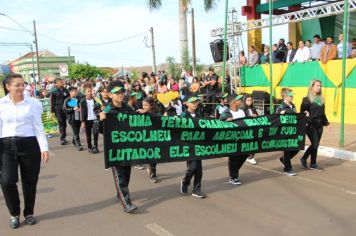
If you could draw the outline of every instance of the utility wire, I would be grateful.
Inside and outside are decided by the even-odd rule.
[[[46,38],[56,42],[68,45],[81,46],[97,46],[111,44],[117,43],[125,41],[136,38],[143,35],[147,33],[146,31],[128,37],[116,40],[106,42],[92,43],[82,43],[70,42],[59,40],[47,35],[42,33],[37,33],[40,35],[41,35]]]
[[[20,29],[11,28],[3,26],[0,26],[1,30],[2,29],[13,31],[24,32],[28,32],[28,31]]]

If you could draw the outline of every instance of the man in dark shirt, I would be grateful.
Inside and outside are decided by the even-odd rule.
[[[272,62],[274,63],[278,63],[282,62],[283,58],[283,52],[278,50],[277,44],[273,44],[272,47]]]
[[[203,82],[205,94],[205,101],[207,104],[205,107],[204,116],[208,116],[212,114],[212,103],[216,103],[216,95],[218,91],[218,76],[215,74],[214,69],[215,68],[211,67],[210,66],[208,75],[205,78]]]
[[[55,115],[58,121],[59,129],[61,137],[60,136],[60,141],[61,145],[64,145],[68,143],[66,140],[66,125],[67,127],[66,120],[66,115],[64,111],[63,110],[63,106],[65,99],[69,97],[69,91],[65,88],[64,87],[64,83],[63,79],[59,78],[55,78],[55,87],[51,92],[51,113]]]
[[[284,39],[280,39],[277,46],[278,51],[281,53],[282,57],[282,59],[285,55],[288,49],[287,48],[287,44],[286,46],[285,41]]]
[[[292,42],[288,42],[287,45],[287,50],[284,56],[283,61],[284,62],[291,63],[293,60],[296,53],[296,51],[297,50],[293,49],[293,45]]]

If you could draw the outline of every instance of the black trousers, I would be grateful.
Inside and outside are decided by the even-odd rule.
[[[305,160],[307,160],[310,154],[311,158],[311,162],[310,163],[311,165],[315,165],[316,164],[318,148],[319,146],[323,131],[323,127],[317,128],[316,128],[312,126],[308,126],[306,130],[306,133],[311,143],[311,144],[305,152],[302,158]]]
[[[80,135],[80,131],[81,123],[78,119],[78,121],[72,121],[70,124],[71,127],[73,132],[73,144],[75,144],[77,146],[81,146]]]
[[[156,177],[156,171],[157,173],[156,168],[157,170],[156,166],[157,168],[157,163],[151,163],[150,165],[149,163],[149,168],[150,176],[155,177]]]
[[[239,177],[239,172],[240,168],[241,168],[248,157],[248,155],[240,155],[238,156],[230,156],[228,159],[228,167],[229,175],[231,179],[238,179]]]
[[[97,125],[98,127],[98,121],[96,120],[91,120],[89,121],[85,121],[85,129],[87,145],[88,149],[92,149],[93,148],[91,139],[93,133],[94,141],[94,147],[98,147],[98,141],[99,133]]]
[[[0,180],[3,193],[9,212],[12,216],[20,216],[20,200],[17,186],[18,178],[18,168],[20,167],[21,178],[24,200],[24,209],[23,213],[25,217],[29,215],[33,215],[34,211],[35,202],[38,177],[40,172],[41,154],[39,146],[36,137],[18,138],[5,138],[1,139],[1,164],[2,162]]]
[[[184,185],[189,186],[192,179],[194,176],[194,180],[193,193],[201,190],[201,183],[203,174],[202,171],[202,161],[200,160],[193,160],[191,161],[187,161],[187,168],[186,173],[182,180]]]
[[[292,170],[291,159],[296,156],[299,152],[300,151],[285,151],[283,157],[284,171],[286,171],[287,172]]]
[[[117,195],[120,199],[123,205],[125,206],[132,203],[131,202],[128,185],[129,186],[131,171],[131,166],[114,166],[113,168],[112,166],[112,171],[114,179],[115,185],[117,191]]]
[[[205,98],[205,102],[207,103],[204,108],[204,117],[208,117],[213,114],[214,114],[213,111],[215,106],[216,105],[211,103],[216,103],[216,92],[214,91],[212,91],[208,93]]]
[[[66,131],[67,125],[66,116],[65,112],[61,109],[59,110],[55,110],[55,115],[57,119],[59,127],[60,135],[61,135],[60,138],[61,141],[66,139]]]

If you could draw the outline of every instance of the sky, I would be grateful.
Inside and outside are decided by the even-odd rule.
[[[147,0],[103,0],[99,1],[87,0],[63,0],[59,1],[37,0],[14,0],[10,1],[1,1],[0,12],[6,14],[31,31],[33,31],[33,20],[36,20],[38,36],[39,50],[47,49],[60,56],[68,56],[68,46],[72,55],[81,63],[87,62],[97,66],[111,66],[111,67],[152,65],[152,50],[146,46],[151,44],[149,32],[150,27],[154,28],[156,55],[157,64],[164,63],[168,56],[173,57],[179,60],[178,9],[178,0],[163,0],[162,8],[151,12],[147,6]],[[213,63],[209,43],[215,39],[210,36],[211,29],[224,26],[224,17],[225,1],[219,0],[216,7],[205,13],[202,0],[193,0],[191,5],[194,9],[195,13],[196,41],[196,53],[200,63],[209,65]],[[22,28],[7,17],[0,15],[0,42],[25,43],[32,43],[33,37],[29,32],[9,30],[4,28],[21,30]],[[0,45],[0,63],[15,59],[29,51],[26,46],[4,47]],[[234,7],[238,12],[240,22],[245,22],[247,18],[240,14],[241,8],[246,2],[242,0],[229,0],[229,8]],[[287,25],[274,28],[273,41],[276,42],[282,37],[287,39],[288,35]],[[187,17],[188,23],[189,47],[191,50],[191,13]],[[104,45],[90,46],[84,44],[91,44],[115,41],[130,38],[120,42]],[[263,29],[263,42],[268,44],[268,29]],[[245,49],[247,45],[245,32],[242,37]]]

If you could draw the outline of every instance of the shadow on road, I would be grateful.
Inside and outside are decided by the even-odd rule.
[[[72,216],[85,214],[97,211],[113,205],[117,204],[117,200],[116,199],[111,197],[111,198],[101,201],[83,205],[67,208],[56,211],[50,212],[43,214],[37,216],[37,217],[39,221],[44,221],[48,220],[55,219]]]
[[[44,180],[53,179],[57,177],[59,175],[43,175],[45,176],[40,176],[39,178],[40,180]]]

